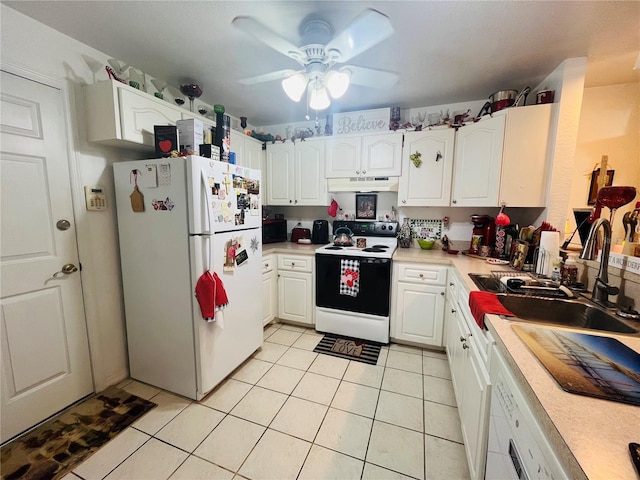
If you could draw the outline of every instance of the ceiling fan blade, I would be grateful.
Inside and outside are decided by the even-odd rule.
[[[350,81],[352,84],[375,88],[386,89],[392,88],[396,83],[399,77],[399,75],[394,72],[350,65],[346,65],[339,70],[348,70],[351,74]]]
[[[244,16],[238,16],[231,22],[233,26],[252,36],[278,52],[290,57],[298,61],[304,56],[299,48],[252,17]]]
[[[325,50],[329,55],[331,59],[337,62],[345,62],[384,40],[393,34],[394,30],[387,16],[373,9],[368,9],[353,20],[343,31],[339,33],[326,45]]]
[[[296,70],[284,70],[276,71],[264,74],[246,78],[238,80],[238,83],[245,85],[254,85],[260,83],[273,81],[278,80],[282,80],[296,73]]]

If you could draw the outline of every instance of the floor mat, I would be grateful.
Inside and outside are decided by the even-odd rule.
[[[115,387],[111,387],[63,411],[32,430],[2,446],[0,450],[2,479],[7,480],[27,479],[32,480],[61,478],[136,420],[157,405]]]
[[[314,349],[314,352],[325,354],[369,364],[376,365],[382,344],[375,342],[348,337],[330,334],[326,334]]]

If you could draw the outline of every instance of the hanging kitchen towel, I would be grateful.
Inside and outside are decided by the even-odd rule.
[[[347,295],[355,297],[359,294],[359,261],[357,260],[342,259],[341,262],[340,289],[340,295]]]
[[[484,314],[496,314],[508,316],[514,316],[514,314],[509,311],[499,302],[498,297],[494,294],[489,292],[471,291],[469,297],[469,305],[473,316],[477,324],[482,328],[484,328]]]
[[[228,304],[228,298],[222,282],[215,272],[213,274],[207,270],[198,280],[195,289],[195,294],[200,306],[202,316],[207,322],[222,321],[221,310],[225,308]]]

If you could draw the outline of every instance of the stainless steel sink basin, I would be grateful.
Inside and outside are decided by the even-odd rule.
[[[505,292],[505,290],[500,281],[497,277],[487,274],[480,274],[470,273],[469,276],[475,284],[480,290],[496,293]]]
[[[516,295],[498,294],[497,296],[501,304],[520,320],[529,321],[572,328],[586,329],[633,335],[640,333],[640,325],[634,326],[631,322],[627,322],[607,312],[582,301],[557,299],[549,299]]]

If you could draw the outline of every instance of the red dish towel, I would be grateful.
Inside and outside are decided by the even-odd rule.
[[[228,303],[228,298],[222,282],[215,272],[213,273],[207,270],[198,280],[195,289],[195,294],[199,304],[203,318],[208,322],[215,321],[216,313],[226,307]]]
[[[484,314],[496,314],[508,316],[514,316],[514,314],[509,311],[500,303],[496,294],[488,292],[476,291],[471,291],[469,298],[469,305],[473,316],[477,324],[482,328],[484,328]]]

